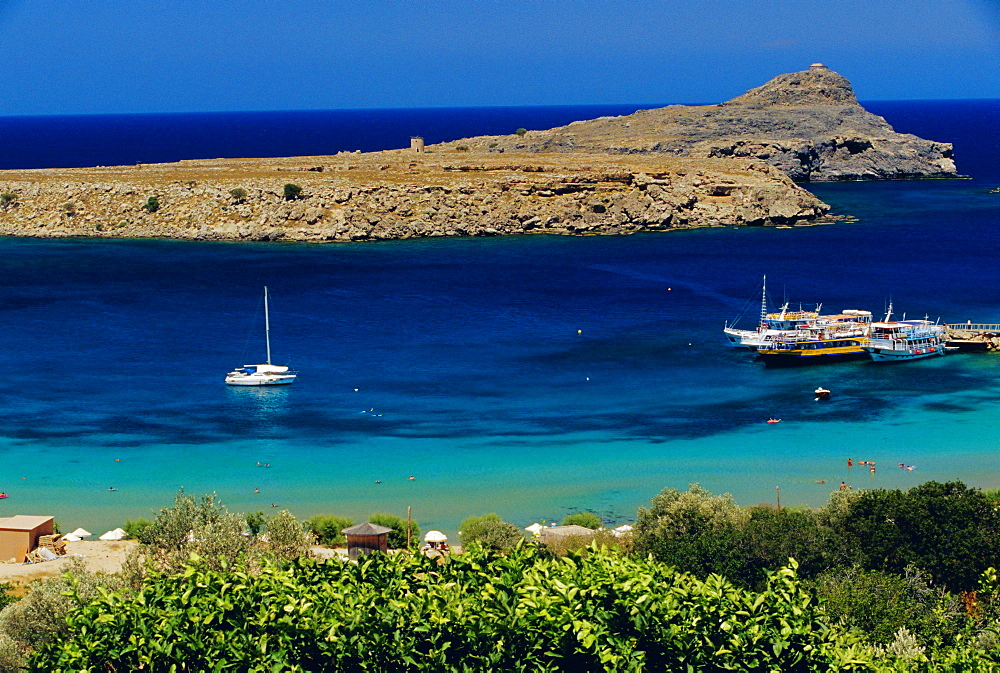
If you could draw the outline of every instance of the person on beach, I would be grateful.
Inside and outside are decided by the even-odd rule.
[[[842,491],[847,489],[846,483],[843,481],[842,481],[839,488]]]

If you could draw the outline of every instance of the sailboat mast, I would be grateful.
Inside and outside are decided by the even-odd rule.
[[[264,288],[264,298],[265,320],[265,331],[267,355],[266,364],[271,365],[271,354],[269,334],[269,320],[268,297],[267,285]]]
[[[760,322],[760,326],[763,327],[766,319],[766,274],[763,278],[762,297],[761,315]]]

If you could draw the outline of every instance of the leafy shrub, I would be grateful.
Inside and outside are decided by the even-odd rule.
[[[567,516],[562,520],[562,525],[576,525],[595,530],[601,528],[603,524],[598,516],[592,512],[578,512]]]
[[[245,514],[245,519],[251,536],[256,538],[264,527],[266,522],[263,511],[258,511]]]
[[[175,497],[173,506],[161,509],[152,525],[145,528],[139,537],[143,554],[157,567],[168,571],[179,568],[192,552],[207,558],[209,563],[231,565],[249,552],[253,541],[244,535],[247,527],[246,519],[242,515],[229,512],[216,498],[215,494],[206,494],[197,499],[186,494],[182,488]]]
[[[159,200],[157,196],[150,196],[147,200],[147,202],[141,207],[145,210],[150,213],[156,212],[160,208],[160,204]]]
[[[174,575],[155,573],[138,594],[119,592],[96,596],[72,617],[72,631],[61,638],[48,638],[30,663],[33,670],[479,670],[518,671],[559,670],[813,670],[874,669],[869,652],[855,646],[853,638],[830,623],[790,568],[772,575],[763,593],[743,591],[714,575],[703,582],[650,560],[623,557],[594,549],[587,556],[547,557],[528,545],[501,556],[482,549],[446,559],[428,559],[419,554],[373,555],[356,564],[300,561],[282,568],[268,564],[256,573],[243,568],[221,572],[195,562]]]
[[[494,512],[477,517],[473,516],[463,520],[459,527],[459,532],[463,546],[476,545],[489,549],[499,550],[511,548],[524,541],[524,536],[516,526],[505,521]]]
[[[283,192],[285,201],[289,201],[298,199],[302,191],[301,187],[294,184],[290,183],[285,185],[284,184]]]
[[[12,584],[4,582],[5,583],[0,583],[0,609],[1,609],[14,602],[18,599],[9,593],[15,588]]]
[[[234,199],[234,203],[239,204],[243,203],[247,197],[247,191],[242,188],[234,188],[229,191],[230,196]]]
[[[369,516],[368,521],[375,524],[393,529],[387,536],[387,542],[390,549],[403,549],[407,547],[407,522],[399,517],[395,515],[387,513],[376,513]],[[420,528],[418,524],[411,520],[410,523],[410,547],[418,547],[420,543]]]
[[[460,145],[455,147],[456,151],[468,151],[469,147],[464,145]]]
[[[266,553],[281,561],[288,561],[308,554],[310,549],[314,542],[314,537],[288,510],[282,510],[266,522],[267,538]]]
[[[309,519],[306,523],[307,528],[314,534],[320,544],[331,547],[340,546],[346,543],[346,538],[341,531],[354,525],[352,520],[348,518],[331,515],[318,515]]]
[[[141,539],[147,529],[154,525],[154,522],[143,518],[141,518],[135,521],[127,520],[123,527],[129,539]]]
[[[494,141],[488,144],[488,148],[492,149],[498,146],[499,143]]]
[[[900,629],[905,628],[920,641],[928,642],[935,638],[943,639],[947,635],[954,636],[962,621],[960,603],[953,597],[929,584],[926,577],[914,568],[908,569],[905,575],[852,568],[840,568],[823,573],[812,582],[817,596],[822,601],[831,618],[843,620],[847,625],[857,628],[869,643],[886,646],[894,642]]]
[[[16,205],[17,199],[16,193],[10,192],[0,192],[0,207],[5,207],[11,205]]]
[[[518,136],[523,136],[527,133],[527,129],[523,128],[518,128],[515,132]]]
[[[928,572],[936,583],[952,591],[970,591],[976,589],[980,575],[989,567],[1000,567],[1000,513],[988,497],[958,481],[945,483],[930,481],[904,492],[897,490],[873,490],[864,492],[850,504],[846,517],[838,523],[841,544],[857,550],[862,567],[901,574],[910,564]]]
[[[63,203],[59,208],[68,215],[75,215],[77,208],[77,204],[73,200]]]

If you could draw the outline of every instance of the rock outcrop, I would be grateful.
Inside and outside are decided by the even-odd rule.
[[[564,234],[610,234],[729,225],[791,225],[817,221],[829,208],[773,167],[754,159],[688,159],[658,156],[617,157],[579,154],[528,154],[459,151],[418,154],[399,150],[378,153],[296,158],[185,161],[172,164],[83,169],[54,169],[0,172],[0,235],[47,237],[157,237],[210,240],[349,241],[539,233]],[[285,200],[285,184],[301,186],[300,198]]]
[[[574,152],[661,155],[704,158],[723,157],[750,157],[764,160],[799,182],[813,181],[957,177],[951,144],[924,140],[913,135],[896,133],[883,118],[868,112],[858,104],[849,81],[821,64],[813,64],[809,70],[782,75],[723,104],[704,106],[675,106],[637,112],[631,115],[584,121],[545,131],[530,131],[522,136],[500,136],[465,139],[442,145],[446,147],[463,146],[504,151]]]

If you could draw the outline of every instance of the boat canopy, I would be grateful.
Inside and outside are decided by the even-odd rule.
[[[285,373],[289,371],[289,367],[285,366],[278,366],[267,364],[258,364],[254,365],[245,365],[243,370],[249,373],[269,374],[267,373]]]

